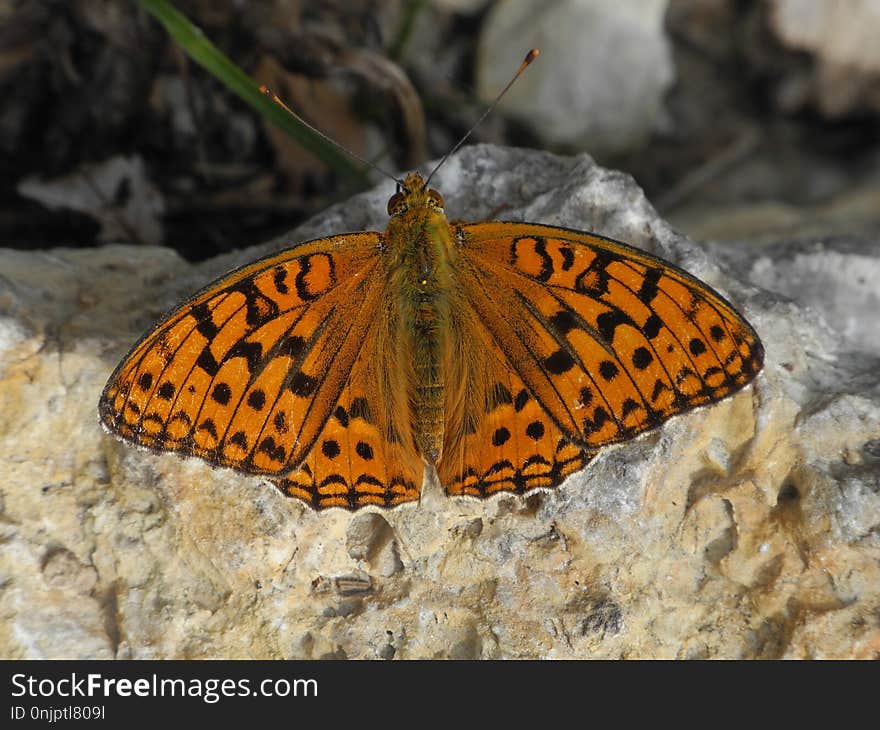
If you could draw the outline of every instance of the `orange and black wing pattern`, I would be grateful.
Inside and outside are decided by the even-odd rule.
[[[462,433],[450,432],[444,445],[442,458],[437,466],[440,481],[449,495],[485,498],[503,492],[522,494],[535,489],[549,489],[558,485],[570,474],[583,469],[593,457],[588,451],[574,444],[548,415],[516,371],[502,360],[503,354],[498,350],[493,384],[482,417],[474,419],[475,425]]]
[[[358,233],[315,240],[255,262],[212,283],[166,317],[136,345],[111,376],[98,405],[103,426],[124,439],[150,449],[200,457],[213,465],[276,478],[284,491],[313,505],[353,507],[368,503],[391,505],[418,497],[422,467],[410,448],[382,448],[382,441],[358,415],[358,402],[369,395],[371,371],[362,363],[374,359],[369,334],[386,297],[381,257],[376,256],[379,233]],[[374,458],[334,463],[329,454],[352,440],[355,454],[380,454],[383,468],[376,470]]]
[[[283,493],[304,500],[314,508],[339,507],[353,510],[365,506],[392,507],[419,499],[424,465],[414,445],[406,412],[394,409],[394,399],[387,396],[388,388],[380,385],[387,372],[389,349],[393,350],[393,344],[387,337],[387,328],[381,316],[365,332],[364,344],[333,410],[305,459],[296,470],[275,483]]]
[[[622,442],[663,423],[669,417],[724,398],[749,383],[761,369],[764,351],[755,332],[724,298],[687,273],[638,249],[588,233],[537,224],[491,222],[461,226],[461,261],[456,272],[478,320],[487,332],[476,334],[497,349],[497,381],[505,387],[503,397],[488,400],[486,414],[473,433],[459,436],[445,448],[440,473],[449,493],[479,496],[500,490],[522,492],[534,487],[556,487],[568,474],[586,464],[593,452],[606,445]],[[529,471],[542,470],[541,480],[526,480]]]

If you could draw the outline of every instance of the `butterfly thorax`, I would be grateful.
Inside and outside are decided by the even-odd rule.
[[[406,382],[401,384],[407,392],[410,424],[415,444],[424,458],[434,464],[440,458],[444,435],[445,406],[444,358],[449,350],[448,338],[453,282],[451,264],[455,255],[453,231],[443,211],[443,200],[436,191],[427,189],[420,175],[413,173],[405,179],[403,188],[388,201],[390,218],[385,236],[391,291],[397,292],[396,303],[401,333],[396,350]]]

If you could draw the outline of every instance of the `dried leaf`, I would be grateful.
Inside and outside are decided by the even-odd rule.
[[[330,81],[322,79],[313,79],[303,75],[289,72],[270,56],[264,56],[252,75],[266,85],[294,111],[314,127],[335,141],[359,155],[363,155],[365,146],[362,123],[353,112],[346,98],[338,92]],[[269,121],[263,121],[264,130],[276,152],[278,163],[285,175],[296,187],[301,187],[303,179],[327,174],[328,168],[296,143],[297,142]]]

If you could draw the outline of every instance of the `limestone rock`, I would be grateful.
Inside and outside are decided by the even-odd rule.
[[[502,111],[528,125],[540,139],[552,144],[585,149],[598,156],[626,153],[641,144],[660,123],[663,110],[663,96],[674,80],[674,67],[663,24],[667,0],[621,0],[612,4],[601,0],[565,0],[549,3],[538,0],[494,4],[486,19],[478,48],[476,73],[478,94],[487,102],[495,98],[530,48],[539,47],[541,56],[510,90],[502,103]]]
[[[752,386],[722,403],[672,419],[658,431],[603,453],[554,492],[481,501],[451,500],[429,489],[419,504],[381,513],[313,512],[259,480],[194,461],[139,451],[101,432],[96,415],[97,396],[118,360],[162,312],[223,271],[285,245],[281,240],[194,266],[165,249],[115,245],[92,251],[0,252],[0,587],[0,657],[150,658],[245,657],[273,658],[639,658],[876,657],[880,646],[880,396],[877,342],[862,335],[875,326],[876,275],[862,288],[850,285],[848,257],[876,268],[877,242],[866,238],[835,248],[840,274],[819,277],[815,288],[797,284],[809,266],[789,267],[797,252],[789,247],[727,246],[725,256],[709,255],[662,222],[629,177],[596,166],[590,159],[480,146],[462,150],[435,177],[452,218],[479,220],[505,205],[501,217],[591,229],[632,243],[683,266],[729,296],[761,334],[767,351],[765,369]],[[330,209],[289,236],[288,243],[347,230],[383,227],[390,183]]]
[[[867,110],[875,114],[880,110],[880,45],[876,41],[880,26],[880,5],[874,0],[849,0],[843,3],[831,3],[824,0],[772,0],[769,4],[769,29],[787,49],[808,56],[813,64],[796,74],[790,74],[780,89],[779,98],[784,105],[794,109],[808,99],[813,100],[824,115],[831,118],[862,114]]]

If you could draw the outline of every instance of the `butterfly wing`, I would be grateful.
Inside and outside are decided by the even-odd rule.
[[[375,338],[371,339],[385,296],[382,258],[375,254],[381,238],[379,233],[358,233],[315,240],[255,262],[212,283],[166,317],[133,348],[108,381],[99,404],[100,417],[107,429],[127,440],[152,449],[200,457],[215,465],[282,479],[297,474],[322,438],[345,444],[348,427],[332,417],[341,408],[350,410],[357,395],[372,392],[370,380],[376,373],[368,367],[356,367],[367,347],[372,360]],[[382,484],[389,496],[395,477],[407,485],[406,498],[417,498],[422,464],[403,448],[382,449],[378,440],[370,444],[383,469],[381,474],[350,461],[332,479],[338,496],[341,479],[350,489],[352,502],[359,478],[366,474]],[[318,506],[322,483],[330,476],[329,471],[307,490],[284,490]],[[354,443],[371,443],[367,434]]]
[[[544,464],[546,486],[554,486],[588,460],[588,454],[605,445],[627,440],[676,414],[721,399],[744,386],[759,372],[764,351],[753,329],[721,296],[687,273],[638,249],[593,234],[537,224],[491,222],[461,226],[461,262],[456,272],[483,333],[475,333],[498,351],[496,380],[511,382],[512,407],[489,398],[487,412],[471,431],[452,434],[444,453],[451,458],[441,466],[441,480],[452,493],[489,491],[499,471],[514,475],[499,488],[517,491],[532,488],[521,476],[534,462]],[[547,442],[531,439],[528,429],[546,434]],[[507,432],[511,434],[502,447],[489,448]],[[516,410],[517,397],[525,401],[521,417]],[[561,457],[548,458],[555,441]]]
[[[331,415],[299,469],[275,483],[285,494],[302,499],[315,508],[338,507],[353,509],[369,505],[392,507],[419,498],[423,467],[410,432],[408,413],[388,390],[403,395],[406,391],[399,381],[400,371],[384,367],[393,349],[393,324],[380,315],[368,331],[364,345]]]
[[[485,498],[499,492],[508,491],[521,494],[534,489],[556,487],[570,474],[585,467],[592,457],[590,453],[571,442],[532,395],[517,372],[505,362],[503,352],[496,348],[493,353],[495,363],[492,392],[480,417],[473,419],[476,425],[463,431],[453,429],[447,432],[441,459],[437,466],[440,480],[449,495]]]

